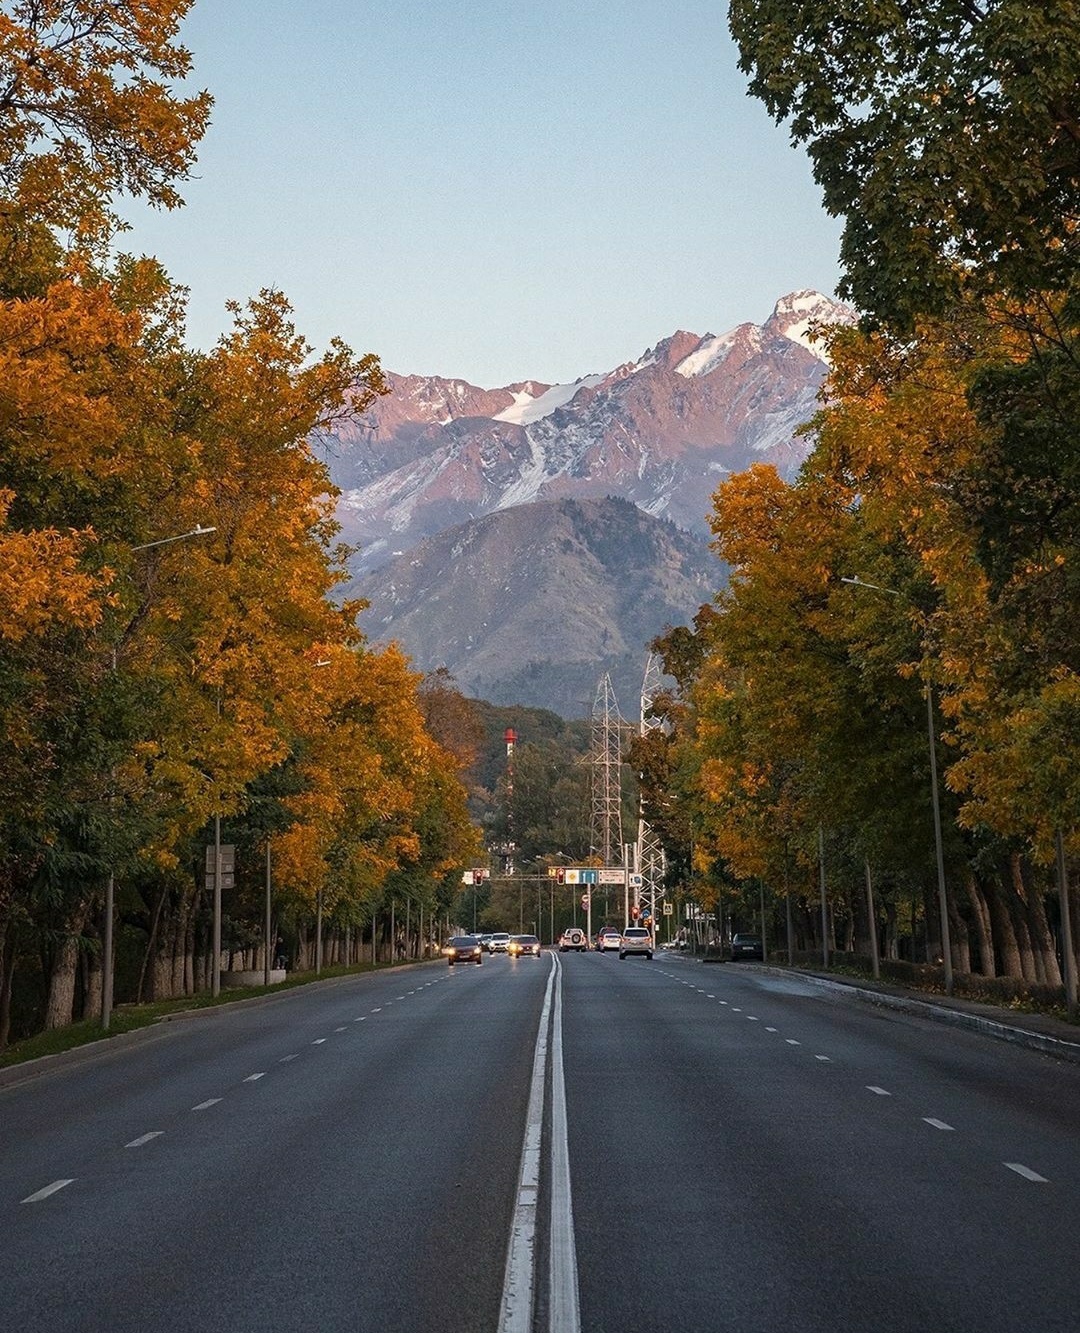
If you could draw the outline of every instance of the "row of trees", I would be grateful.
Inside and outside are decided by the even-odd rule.
[[[237,884],[226,893],[225,947],[242,950],[252,941],[268,848],[279,928],[302,950],[317,899],[342,930],[355,932],[397,902],[430,918],[448,907],[476,850],[456,753],[432,738],[417,677],[396,650],[371,651],[356,624],[361,604],[334,602],[346,552],[335,546],[332,485],[305,441],[345,408],[362,411],[385,388],[377,359],[335,342],[318,357],[297,330],[286,298],[271,290],[232,310],[234,327],[210,352],[191,352],[184,342],[184,295],[153,260],[117,255],[113,199],[124,192],[172,208],[211,109],[207,93],[181,99],[173,89],[191,63],[176,34],[191,0],[135,0],[120,6],[88,3],[13,5],[3,19],[0,106],[0,1036],[60,1025],[101,1005],[105,889],[114,884],[121,923],[117,999],[185,994],[207,982],[211,930],[204,855],[218,820],[223,841],[237,846]]]
[[[725,481],[714,497],[715,550],[732,568],[730,587],[699,614],[693,631],[672,631],[660,644],[681,691],[667,706],[675,731],[653,742],[651,800],[675,845],[690,847],[705,897],[732,896],[747,920],[762,886],[793,894],[803,942],[821,942],[815,898],[822,845],[843,945],[867,951],[871,927],[895,954],[903,934],[939,956],[927,692],[940,745],[942,834],[953,968],[1057,986],[1076,939],[1063,939],[1055,889],[1056,851],[1080,855],[1080,622],[1080,269],[1076,263],[1080,214],[1080,5],[964,5],[812,7],[781,0],[732,0],[731,22],[753,89],[808,147],[829,208],[845,217],[845,289],[866,313],[861,326],[828,334],[832,364],[805,467],[790,487],[764,466]],[[865,878],[877,889],[876,921],[868,921]],[[664,808],[668,787],[681,798]]]

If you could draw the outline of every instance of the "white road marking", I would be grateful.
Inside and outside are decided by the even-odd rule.
[[[714,999],[717,997],[716,996],[712,994],[708,994],[706,998]]]
[[[164,1131],[150,1131],[124,1145],[127,1148],[136,1148],[141,1146],[162,1135]]]
[[[766,1031],[773,1033],[775,1033],[779,1030],[776,1028],[771,1026],[766,1026]]]
[[[192,1110],[197,1112],[205,1110],[219,1103],[223,1099],[219,1098],[211,1098],[193,1107]]]
[[[296,1053],[293,1053],[280,1058],[278,1062],[280,1063],[289,1062],[298,1058]]]
[[[580,1333],[580,1307],[569,1158],[562,1034],[561,964],[557,964],[559,973],[555,991],[552,1050],[551,1204],[550,1227],[549,1333]]]
[[[243,1081],[246,1082],[253,1082],[258,1080],[265,1076],[265,1071],[254,1073],[246,1077]]]
[[[930,1117],[923,1117],[924,1122],[935,1128],[944,1131],[954,1132],[954,1127],[938,1119]]]
[[[370,1012],[372,1013],[376,1013],[381,1012],[381,1007],[376,1007]]]
[[[311,1044],[317,1045],[325,1043],[327,1039],[323,1038],[319,1039],[314,1039]]]
[[[538,1193],[548,1045],[548,1026],[558,961],[553,955],[536,1041],[515,1207],[512,1218],[497,1333],[531,1333],[535,1271],[536,1199]]]
[[[1004,1165],[1009,1169],[1013,1171],[1030,1181],[1040,1183],[1049,1183],[1048,1179],[1020,1163],[1005,1162]]]
[[[878,1086],[872,1085],[867,1085],[867,1089],[873,1093],[880,1096],[891,1096],[892,1094],[886,1090]]]
[[[787,1044],[795,1046],[801,1045],[801,1042],[795,1039],[785,1039]]]
[[[751,1015],[747,1015],[747,1020],[750,1021],[755,1021],[753,1022],[759,1021],[758,1017]]]
[[[722,1005],[727,1006],[728,1002],[724,1000],[720,1000],[719,1003]]]
[[[49,1197],[73,1182],[74,1178],[58,1180],[32,1194],[21,1201],[23,1203],[35,1203],[43,1200]]]
[[[353,1019],[354,1022],[360,1022],[365,1021],[366,1016],[361,1016]]]
[[[342,1032],[346,1031],[346,1026],[340,1026],[335,1029],[335,1032]]]
[[[815,1055],[815,1059],[822,1062],[830,1062],[830,1057],[823,1055],[819,1054]]]
[[[732,1006],[733,1010],[733,1012],[737,1012],[741,1013],[742,1009],[739,1007]]]

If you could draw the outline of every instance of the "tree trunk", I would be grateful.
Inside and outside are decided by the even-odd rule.
[[[156,950],[159,925],[161,915],[167,893],[167,887],[163,885],[158,895],[153,911],[147,940],[142,961],[136,995],[136,1002],[141,1004],[145,999],[147,975]]]
[[[0,939],[0,1050],[6,1047],[10,1039],[13,980],[16,963],[16,928],[14,919],[10,918],[5,922]]]
[[[102,1010],[103,972],[102,955],[99,949],[93,949],[87,952],[86,961],[85,986],[83,1004],[83,1018],[99,1016]]]
[[[971,908],[978,943],[980,972],[984,977],[996,977],[996,967],[991,936],[989,914],[985,898],[971,870],[967,868],[964,873],[964,886]]]
[[[1037,886],[1028,887],[1023,875],[1023,867],[1020,856],[1016,854],[1013,858],[1013,879],[1017,893],[1026,907],[1026,919],[1031,940],[1037,979],[1041,983],[1053,986],[1062,986],[1062,975],[1057,959],[1053,936],[1047,918],[1043,893]]]
[[[971,972],[970,938],[967,923],[959,911],[952,894],[946,896],[950,931],[951,959],[953,968],[956,973],[967,975]]]
[[[44,1024],[45,1030],[54,1030],[71,1024],[73,1020],[73,1009],[80,938],[89,912],[89,901],[85,900],[73,910],[66,923],[64,934],[54,957],[50,974]]]
[[[1002,974],[1007,977],[1022,979],[1023,975],[1019,948],[1011,916],[1006,903],[1004,892],[999,882],[995,879],[990,882],[986,895],[992,929],[995,948],[1001,960]]]

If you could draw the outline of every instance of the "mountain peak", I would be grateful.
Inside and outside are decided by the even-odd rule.
[[[772,314],[763,327],[765,337],[783,337],[803,347],[822,361],[827,361],[824,345],[819,339],[812,339],[810,335],[813,325],[852,324],[856,317],[851,309],[812,289],[805,289],[787,294],[777,301]]]

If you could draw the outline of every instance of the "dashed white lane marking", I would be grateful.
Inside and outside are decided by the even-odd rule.
[[[819,1054],[815,1055],[815,1059],[822,1062],[831,1062],[829,1057],[825,1055]]]
[[[706,998],[714,999],[717,997],[716,996],[712,994],[708,994]]]
[[[140,1136],[126,1144],[125,1148],[136,1148],[141,1146],[162,1135],[164,1131],[151,1131]]]
[[[23,1203],[36,1203],[49,1197],[73,1182],[74,1178],[58,1180],[32,1194],[21,1201]]]
[[[801,1045],[801,1042],[795,1039],[789,1039],[785,1039],[787,1044],[795,1046]]]
[[[253,1082],[258,1080],[265,1076],[265,1071],[262,1071],[251,1074],[242,1081],[247,1082]]]
[[[923,1117],[924,1122],[935,1128],[944,1131],[954,1132],[954,1127],[938,1119],[930,1117]]]
[[[366,1016],[361,1016],[353,1019],[354,1022],[360,1022],[365,1021]]]
[[[758,1017],[751,1015],[747,1015],[747,1020],[756,1022],[759,1021]]]
[[[867,1085],[867,1090],[879,1096],[891,1096],[892,1094],[883,1088],[875,1085]]]
[[[381,1007],[377,1007],[370,1011],[372,1013],[376,1013],[381,1012]]]
[[[219,1103],[223,1099],[219,1098],[210,1098],[192,1108],[192,1110],[197,1112],[205,1110]]]
[[[771,1033],[775,1033],[779,1030],[776,1028],[771,1026],[767,1026],[765,1030]]]
[[[1015,1172],[1031,1182],[1042,1183],[1049,1183],[1047,1178],[1020,1163],[1005,1162],[1004,1165],[1009,1169]]]
[[[292,1053],[294,1054],[289,1054],[280,1058],[278,1062],[281,1063],[289,1062],[298,1058],[297,1053]]]
[[[325,1043],[327,1039],[323,1038],[319,1039],[314,1039],[311,1044],[317,1045]]]
[[[741,1013],[742,1011],[743,1010],[739,1007],[732,1006],[733,1012]]]
[[[340,1026],[335,1029],[335,1032],[342,1032],[346,1031],[346,1026]]]
[[[722,1005],[727,1006],[728,1004],[729,1003],[725,1000],[721,1000],[718,1002]]]

